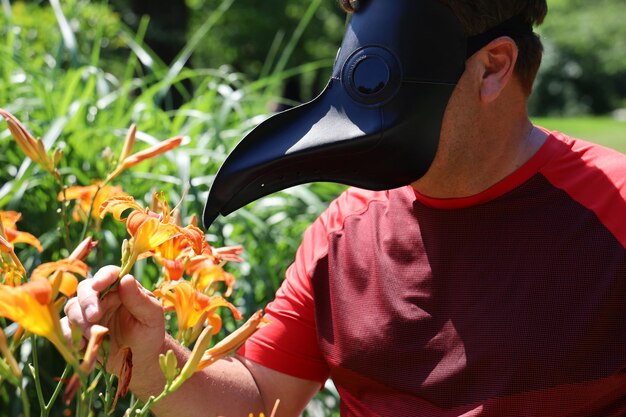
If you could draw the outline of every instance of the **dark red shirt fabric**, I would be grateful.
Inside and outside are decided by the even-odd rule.
[[[348,189],[308,229],[284,283],[266,312],[272,324],[261,329],[239,350],[246,358],[287,374],[322,382],[330,377],[340,392],[342,416],[423,416],[427,417],[488,416],[626,416],[626,156],[555,132],[522,168],[479,195],[458,199],[433,199],[418,194],[409,186],[382,192]]]

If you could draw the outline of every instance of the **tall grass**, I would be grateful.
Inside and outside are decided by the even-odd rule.
[[[148,145],[169,137],[181,135],[185,137],[184,145],[164,158],[145,163],[122,177],[123,187],[129,194],[149,200],[153,190],[163,190],[171,202],[184,201],[180,206],[183,217],[200,216],[212,179],[229,151],[244,134],[268,114],[268,104],[278,102],[279,81],[289,76],[330,65],[332,61],[316,62],[297,68],[285,68],[288,56],[276,53],[274,66],[280,68],[253,82],[227,69],[187,69],[185,64],[198,43],[210,40],[212,27],[228,9],[233,0],[224,0],[170,66],[165,64],[142,42],[148,21],[144,20],[134,33],[104,9],[83,0],[53,1],[50,8],[3,2],[0,47],[0,105],[23,121],[34,134],[43,138],[47,149],[57,147],[64,150],[63,172],[66,185],[87,185],[92,178],[104,178],[107,174],[103,156],[112,150],[118,154],[127,128],[134,122],[139,127],[138,140]],[[239,278],[234,302],[246,316],[271,300],[293,258],[304,229],[342,188],[328,183],[292,188],[252,203],[226,218],[219,218],[207,233],[208,242],[218,245],[243,244],[245,261],[231,271]],[[10,137],[5,124],[0,130],[0,210],[19,210],[25,218],[22,228],[41,238],[45,251],[42,255],[27,249],[19,254],[31,268],[47,260],[55,260],[67,254],[53,220],[59,207],[54,184],[21,154]],[[105,249],[100,262],[116,263],[120,244],[109,224],[98,237]],[[14,415],[15,408],[13,395],[0,387],[0,415]],[[139,262],[134,274],[143,281],[154,279],[155,273],[149,264]],[[174,88],[180,91],[186,101],[179,109],[168,109],[169,96]],[[330,415],[337,412],[321,406],[320,398],[309,411],[313,415]],[[289,44],[292,50],[297,43],[298,32]],[[230,332],[235,326],[227,320],[224,325]],[[38,24],[32,22],[34,12],[38,17]],[[50,369],[46,374],[52,379],[55,373]],[[309,14],[315,12],[313,1]]]

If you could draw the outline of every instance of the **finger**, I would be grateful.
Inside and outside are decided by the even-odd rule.
[[[72,335],[72,324],[67,317],[63,317],[60,321],[61,325],[61,328],[67,342],[71,347],[74,342]],[[78,350],[83,350],[86,344],[86,339],[82,336],[79,342]]]
[[[140,285],[132,276],[126,275],[121,279],[118,287],[118,291],[121,302],[132,315],[141,323],[148,326],[155,326],[162,322],[163,318],[163,309],[160,303],[153,294]]]
[[[108,287],[117,280],[119,273],[119,267],[110,265],[102,268],[91,278],[80,282],[78,286],[77,295],[78,302],[82,310],[84,316],[89,322],[94,323],[98,321],[102,316],[103,312],[99,297],[100,292]]]
[[[84,311],[81,307],[77,298],[73,298],[68,300],[64,308],[66,316],[71,324],[79,327],[83,333],[84,337],[89,338],[90,336],[90,329],[95,323],[88,320],[85,316]],[[100,308],[102,313],[98,324],[107,324],[111,317],[121,304],[119,297],[112,293],[111,296],[109,296],[99,302]]]
[[[61,318],[61,327],[64,335],[70,346],[73,344],[73,339],[72,330],[76,328],[80,329],[81,335],[83,337],[88,329],[88,325],[85,322],[81,309],[76,298],[70,298],[64,306],[65,317]],[[84,337],[81,338],[79,349],[81,349],[85,344]]]
[[[118,279],[120,271],[120,267],[112,265],[107,265],[98,270],[92,278],[93,282],[92,286],[96,291],[101,292],[112,284]]]
[[[82,329],[86,328],[88,326],[84,318],[82,310],[79,305],[77,298],[70,298],[66,303],[64,307],[65,316],[69,321],[72,325],[76,325]]]
[[[86,321],[82,311],[76,298],[71,298],[73,299],[68,300],[64,308],[65,314],[66,316],[62,319],[64,319],[68,322],[68,326],[67,330],[71,331],[71,326],[80,327],[83,337],[89,337],[89,327],[92,325]],[[66,333],[66,338],[68,335]]]

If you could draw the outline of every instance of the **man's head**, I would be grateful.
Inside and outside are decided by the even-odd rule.
[[[519,50],[511,37],[532,33],[531,24],[518,16],[504,20],[475,36],[468,36],[468,29],[454,10],[441,0],[346,0],[345,4],[357,9],[351,17],[327,87],[319,96],[310,102],[269,118],[246,136],[233,151],[220,169],[211,189],[204,214],[204,222],[207,227],[219,213],[226,214],[264,195],[298,184],[317,181],[330,181],[371,189],[387,189],[409,184],[423,176],[432,163],[438,147],[444,113],[452,95],[459,113],[466,116],[469,102],[479,111],[501,107],[500,103],[522,102],[526,99],[520,82],[511,83]],[[504,100],[510,94],[514,94],[514,100]]]
[[[466,36],[473,36],[483,33],[488,30],[515,16],[531,27],[542,24],[548,9],[546,0],[438,0],[451,9],[460,21]],[[510,36],[516,41],[518,49],[518,55],[515,72],[526,94],[529,96],[542,58],[543,48],[541,41],[535,33],[527,32],[522,34]],[[354,12],[361,3],[357,0],[339,0],[341,6],[347,12]]]

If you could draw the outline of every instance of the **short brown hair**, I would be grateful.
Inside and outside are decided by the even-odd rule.
[[[520,16],[523,21],[532,26],[542,24],[548,9],[546,0],[439,0],[451,9],[460,21],[467,36],[480,34],[514,16]],[[516,43],[519,51],[515,71],[526,93],[530,94],[543,55],[543,46],[538,35],[534,33],[529,33],[525,35],[516,35],[512,36]],[[352,12],[358,7],[359,0],[339,0],[340,4],[345,11]]]
[[[514,16],[518,16],[526,23],[532,27],[541,24],[547,14],[548,9],[546,0],[439,0],[450,8],[461,22],[467,36],[479,34]],[[543,45],[538,35],[534,33],[529,33],[524,35],[516,35],[512,36],[518,47],[518,56],[515,71],[526,93],[529,95],[541,62],[543,51]]]

